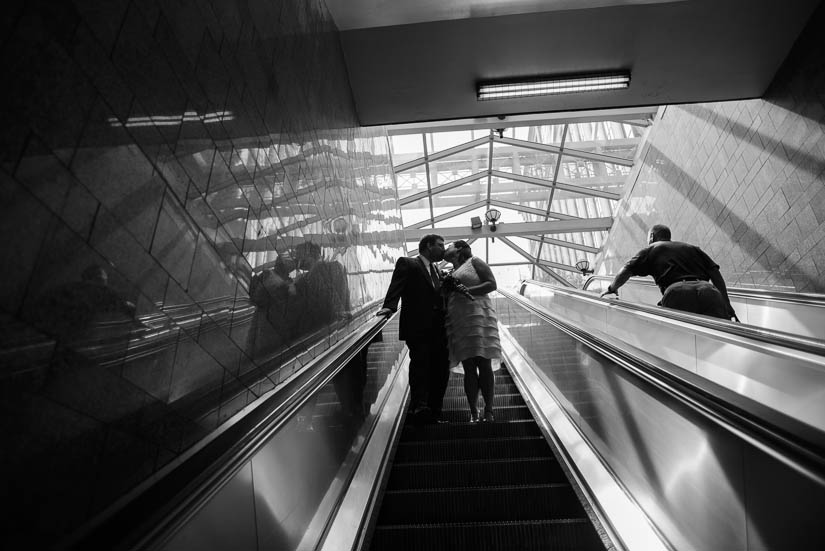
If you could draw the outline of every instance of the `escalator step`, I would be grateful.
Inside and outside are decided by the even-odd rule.
[[[398,464],[392,471],[387,487],[388,491],[397,490],[476,487],[488,485],[513,485],[567,483],[567,478],[555,458],[545,458],[535,458],[496,460],[481,460],[446,462]]]
[[[534,420],[526,405],[512,406],[499,406],[497,401],[494,410],[495,418],[497,422],[504,422],[522,420]],[[469,416],[469,408],[465,405],[458,409],[449,409],[442,412],[442,418],[446,420],[450,423],[459,423],[468,422]]]
[[[417,525],[377,527],[373,535],[371,549],[376,550],[412,551],[453,551],[457,550],[494,551],[509,549],[517,549],[521,551],[545,550],[566,551],[602,551],[604,547],[597,534],[586,519],[555,519],[538,521]]]
[[[533,437],[503,437],[489,439],[485,438],[474,439],[408,442],[400,442],[396,451],[395,464],[416,462],[457,461],[473,459],[500,459],[550,457],[552,453],[546,441],[540,436]]]
[[[444,440],[452,439],[457,440],[469,438],[515,437],[526,436],[542,436],[538,425],[530,418],[529,420],[516,420],[508,422],[480,423],[461,422],[444,424],[434,424],[419,426],[406,424],[401,435],[401,442]]]
[[[495,378],[495,386],[497,389],[501,387],[511,387],[515,390],[515,384],[511,376],[508,374]],[[452,374],[448,382],[448,389],[453,388],[458,388],[463,389],[463,375]],[[516,390],[512,391],[516,393]]]
[[[541,520],[553,518],[570,518],[587,517],[581,504],[569,483],[522,486],[508,486],[388,491],[384,494],[382,509],[377,521],[378,525],[397,524],[412,524]]]
[[[466,410],[469,414],[469,405],[466,397],[462,391],[460,394],[446,394],[443,403],[443,408],[447,409]],[[521,406],[525,405],[524,400],[520,394],[514,393],[510,394],[496,394],[493,402],[495,407]]]

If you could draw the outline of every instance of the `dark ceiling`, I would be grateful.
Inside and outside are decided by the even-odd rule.
[[[420,11],[398,10],[410,0],[327,0],[330,10],[342,29],[341,38],[360,122],[365,126],[521,114],[741,99],[761,96],[820,0],[687,0],[672,2],[587,1],[586,5],[614,4],[586,9],[568,9],[572,2],[554,2],[565,6],[551,11],[536,11],[542,2],[484,2],[463,0],[457,4],[465,11],[434,15],[445,19],[404,24],[394,23],[427,19]],[[632,80],[628,90],[481,102],[476,101],[476,83],[480,80],[605,71],[629,68]],[[500,8],[514,5],[518,9],[470,10],[471,4],[495,5]],[[376,8],[384,7],[390,16],[376,17]],[[477,14],[504,13],[480,18]]]

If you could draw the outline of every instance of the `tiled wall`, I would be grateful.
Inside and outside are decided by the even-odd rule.
[[[0,293],[2,405],[2,479],[14,512],[0,539],[33,547],[60,539],[154,473],[373,313],[372,303],[383,297],[394,260],[404,250],[385,132],[358,128],[337,33],[321,0],[140,2],[75,0],[61,3],[17,2],[6,8],[1,30],[4,83],[0,161],[3,284]]]
[[[719,264],[728,284],[806,292],[825,293],[825,61],[825,40],[821,31],[825,23],[825,6],[820,6],[762,99],[674,106],[663,108],[652,127],[637,180],[629,186],[602,254],[597,261],[598,273],[615,274],[626,260],[645,245],[647,228],[658,222],[671,226],[674,240],[691,242],[703,248]]]

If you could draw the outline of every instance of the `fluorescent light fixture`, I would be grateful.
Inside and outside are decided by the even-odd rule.
[[[482,101],[523,98],[527,97],[597,91],[616,90],[628,88],[630,80],[630,72],[611,72],[613,73],[594,74],[577,76],[545,77],[517,81],[513,80],[479,83],[477,93],[477,100]]]
[[[235,115],[230,111],[222,111],[203,114],[199,114],[194,111],[187,111],[180,115],[161,115],[129,117],[124,123],[115,117],[108,118],[108,122],[114,127],[169,126],[180,125],[187,122],[201,122],[205,124],[233,120]]]

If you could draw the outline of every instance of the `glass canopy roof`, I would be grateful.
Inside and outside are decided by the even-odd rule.
[[[418,239],[426,233],[439,233],[448,242],[463,238],[471,243],[474,254],[486,260],[493,268],[500,286],[511,287],[523,279],[564,280],[578,286],[583,276],[575,264],[584,259],[592,265],[612,223],[618,201],[631,174],[635,156],[651,119],[637,116],[582,122],[566,122],[479,129],[443,130],[434,123],[418,134],[390,130],[391,149],[402,218],[408,240],[407,249],[411,256],[417,254]],[[492,208],[502,213],[494,231],[484,216]],[[476,216],[482,221],[482,227],[473,229],[470,222]]]

